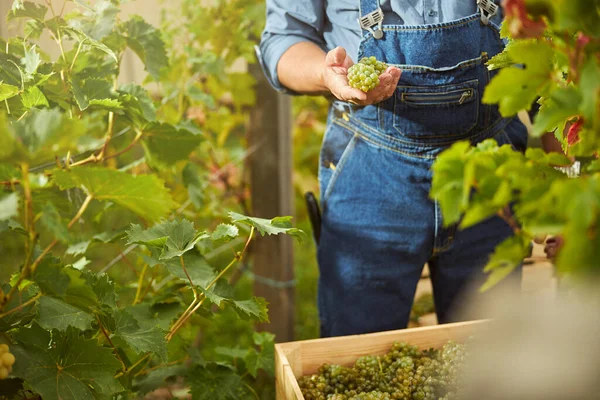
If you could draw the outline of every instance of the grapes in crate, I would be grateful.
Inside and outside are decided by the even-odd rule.
[[[379,77],[387,68],[387,64],[377,60],[374,56],[362,58],[360,61],[349,68],[347,77],[350,86],[358,89],[364,92],[368,92],[378,86],[380,82]]]

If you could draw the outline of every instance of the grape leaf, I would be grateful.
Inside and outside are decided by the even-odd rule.
[[[91,287],[97,298],[99,303],[102,304],[107,305],[112,308],[117,306],[116,302],[115,283],[105,274],[97,274],[86,270],[81,276],[85,279],[87,285]]]
[[[497,246],[488,263],[484,268],[484,272],[489,272],[488,278],[480,289],[481,292],[489,290],[505,278],[521,264],[529,252],[530,240],[524,236],[516,235],[506,239]]]
[[[20,0],[15,0],[10,11],[7,16],[7,20],[10,21],[17,18],[30,18],[34,19],[38,21],[43,21],[48,8],[40,4],[36,4],[32,2]]]
[[[46,296],[41,296],[38,301],[38,314],[36,318],[36,322],[45,329],[49,330],[56,329],[64,332],[70,325],[80,330],[86,330],[91,328],[91,324],[94,319],[92,315],[57,298]]]
[[[123,387],[114,377],[115,373],[120,369],[120,364],[113,354],[111,349],[99,346],[97,339],[86,339],[80,336],[79,332],[73,328],[68,328],[66,332],[55,331],[49,332],[35,324],[29,328],[21,328],[14,337],[19,341],[18,345],[11,346],[11,351],[18,361],[14,364],[14,375],[23,379],[38,393],[46,400],[75,400],[88,399],[105,400],[122,391]]]
[[[85,254],[91,242],[92,241],[82,241],[84,242],[80,242],[70,245],[65,252],[65,254],[74,256],[81,255]]]
[[[5,195],[0,194],[0,221],[2,221],[18,216],[19,198],[17,193],[15,192]]]
[[[41,63],[41,58],[39,54],[36,49],[36,45],[34,45],[25,51],[24,57],[22,58],[21,62],[25,69],[26,75],[30,76],[37,72],[38,68]]]
[[[181,220],[165,221],[143,231],[140,225],[134,224],[127,233],[129,239],[128,244],[143,244],[160,249],[160,255],[159,260],[167,260],[175,257],[179,257],[194,247],[198,241],[209,236],[204,232],[198,232],[193,228],[193,223],[185,219]]]
[[[133,176],[124,172],[98,167],[88,167],[84,168],[75,168],[68,170],[54,170],[54,180],[59,186],[63,190],[75,187],[80,187],[95,199],[101,201],[111,201],[118,204],[151,221],[157,221],[168,214],[175,206],[168,190],[160,179],[153,175],[145,175]]]
[[[71,86],[74,97],[81,111],[87,110],[92,101],[96,101],[95,104],[101,104],[97,101],[109,100],[113,97],[112,86],[110,82],[100,79],[92,79],[94,78],[85,80],[81,86],[74,79],[71,83]]]
[[[190,386],[190,391],[194,400],[237,400],[249,395],[248,391],[242,379],[234,370],[212,363],[204,367],[196,366],[190,371],[187,377],[187,382]]]
[[[32,86],[23,93],[21,97],[24,107],[28,108],[39,107],[39,106],[50,107],[47,99],[40,89],[36,86]]]
[[[275,335],[268,332],[253,332],[253,340],[255,345],[259,346],[259,351],[252,348],[247,353],[244,359],[247,368],[249,372],[253,377],[257,377],[259,368],[265,370],[270,376],[274,376],[274,343]]]
[[[55,206],[51,203],[46,203],[41,214],[40,220],[55,238],[64,243],[68,243],[70,240],[70,235],[67,226],[63,222],[62,218]]]
[[[3,52],[5,51],[0,51],[0,82],[10,85],[14,86],[21,87],[22,83],[22,79],[23,73],[19,66],[20,60],[16,57],[9,53]]]
[[[169,365],[167,366],[154,369],[140,379],[136,380],[135,386],[140,394],[145,394],[165,386],[166,380],[172,377],[185,375],[187,368],[185,365]]]
[[[228,224],[219,224],[213,232],[211,236],[211,240],[216,243],[226,243],[236,238],[239,234],[239,230],[236,226]]]
[[[22,305],[33,298],[37,293],[37,289],[31,285],[20,291],[18,296],[13,296],[9,302],[4,306],[3,313],[8,313],[8,314],[0,318],[0,332],[5,332],[27,324],[35,317],[35,303],[31,303],[28,305],[23,307]],[[8,293],[12,287],[8,284],[1,285],[3,292]],[[11,311],[17,309],[19,310]]]
[[[13,124],[14,135],[20,145],[16,148],[21,150],[19,158],[34,161],[37,163],[44,159],[53,158],[54,154],[65,152],[72,149],[76,149],[76,139],[85,133],[85,126],[82,121],[75,119],[70,119],[55,107],[54,109],[31,109],[29,113],[21,120]]]
[[[234,305],[236,311],[241,318],[246,319],[250,319],[261,322],[269,322],[268,313],[267,302],[264,298],[260,297],[252,297],[251,299],[245,300],[234,300],[226,299]]]
[[[169,166],[178,161],[187,159],[190,153],[203,141],[203,137],[184,129],[179,129],[169,124],[163,123],[150,123],[144,130],[143,142],[148,161],[160,165],[165,165]]]
[[[560,88],[552,92],[549,98],[545,99],[541,107],[534,120],[532,135],[539,136],[547,132],[552,132],[556,131],[561,136],[564,127],[568,119],[578,115],[579,104],[581,103],[581,96],[575,88],[571,87]]]
[[[191,280],[194,285],[204,289],[216,278],[217,274],[214,269],[210,266],[204,258],[198,255],[190,253],[186,253],[183,257],[184,264]],[[173,259],[166,264],[168,270],[171,274],[188,283],[188,279],[182,267],[180,259]]]
[[[296,237],[301,242],[305,236],[305,233],[299,229],[292,227],[291,223],[292,217],[278,217],[271,219],[266,219],[246,216],[233,212],[229,212],[229,215],[233,222],[239,223],[252,226],[258,230],[263,237],[265,234],[272,235],[285,234]]]
[[[506,117],[511,116],[522,110],[529,110],[537,98],[544,95],[551,82],[552,63],[554,52],[548,43],[541,41],[518,41],[506,50],[509,57],[521,66],[513,66],[502,69],[487,86],[482,101],[487,104],[499,104],[499,109],[502,115]]]
[[[138,85],[131,83],[132,84],[123,85],[117,90],[121,94],[120,99],[123,104],[125,114],[135,123],[140,126],[148,122],[152,122],[156,120],[156,109],[146,90]]]
[[[65,33],[76,41],[85,45],[103,52],[109,56],[118,64],[118,59],[114,52],[108,47],[102,43],[94,39],[82,31],[76,28],[63,26],[60,30]]]
[[[88,9],[88,13],[89,19],[83,23],[81,29],[87,34],[95,40],[100,41],[112,32],[115,24],[119,9],[109,1],[104,0],[96,3],[94,6],[93,10]]]
[[[19,87],[7,84],[0,82],[0,101],[3,101],[19,94],[20,90]]]
[[[138,355],[144,353],[151,352],[155,354],[162,360],[167,359],[167,344],[164,331],[156,326],[149,328],[141,328],[137,321],[128,311],[122,310],[117,310],[115,317],[116,325],[115,336],[121,339],[129,345]]]
[[[147,71],[157,80],[162,69],[168,66],[168,59],[165,48],[165,45],[158,30],[138,16],[134,16],[123,24],[123,30],[128,46],[135,52],[145,65]]]

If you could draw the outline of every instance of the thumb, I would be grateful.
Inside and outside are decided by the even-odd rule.
[[[342,65],[344,61],[346,58],[346,51],[344,48],[340,47],[336,47],[336,48],[328,52],[326,58],[326,63],[329,67],[330,66]]]

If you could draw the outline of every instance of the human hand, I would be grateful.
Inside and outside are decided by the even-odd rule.
[[[341,47],[337,47],[327,53],[322,74],[323,78],[323,82],[329,91],[338,99],[344,101],[359,105],[366,105],[375,104],[387,99],[393,95],[401,75],[401,70],[395,67],[389,67],[379,76],[380,84],[375,88],[366,93],[349,85],[347,77],[348,70],[354,63],[345,50]]]

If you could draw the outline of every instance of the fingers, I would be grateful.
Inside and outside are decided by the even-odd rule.
[[[342,66],[346,58],[346,52],[344,48],[338,46],[334,49],[328,52],[326,56],[326,60],[325,61],[327,66]]]

